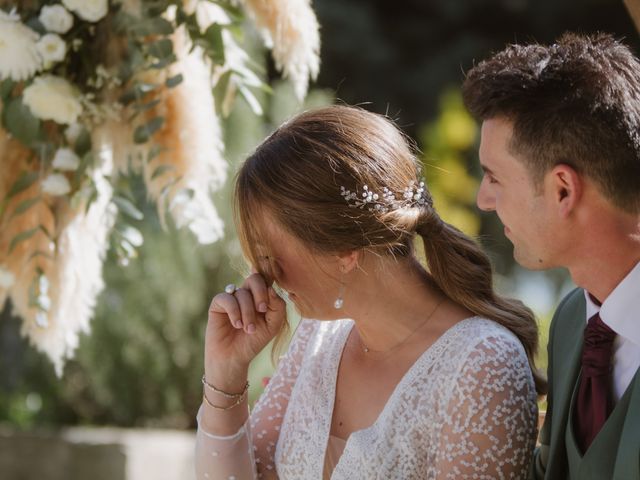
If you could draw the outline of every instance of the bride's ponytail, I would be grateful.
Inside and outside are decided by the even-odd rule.
[[[428,268],[436,284],[450,299],[477,315],[493,320],[507,328],[515,334],[524,346],[533,374],[538,395],[546,393],[547,386],[545,378],[535,367],[534,358],[538,349],[538,331],[534,315],[530,309],[517,300],[502,297],[493,290],[492,267],[488,256],[476,242],[453,226],[443,221],[432,207],[423,208],[416,231],[422,237]]]

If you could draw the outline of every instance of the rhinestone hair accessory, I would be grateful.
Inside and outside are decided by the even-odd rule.
[[[362,193],[354,192],[348,190],[343,186],[340,187],[341,195],[351,208],[355,208],[366,209],[372,212],[386,213],[391,210],[427,205],[432,206],[433,202],[425,187],[424,179],[422,178],[419,182],[413,181],[404,189],[399,198],[385,186],[381,194],[370,190],[368,186],[364,184]]]

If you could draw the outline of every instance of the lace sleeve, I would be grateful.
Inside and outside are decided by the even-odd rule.
[[[308,320],[303,320],[297,329],[287,352],[280,360],[276,370],[246,423],[232,436],[215,436],[198,427],[196,442],[196,475],[198,480],[220,479],[233,480],[277,479],[274,456],[282,421],[287,408],[292,389],[298,376],[306,346],[314,330],[315,322]]]
[[[515,479],[526,478],[535,442],[537,411],[535,387],[528,362],[522,346],[513,336],[493,335],[482,340],[472,350],[464,362],[455,380],[445,416],[437,450],[437,478],[456,479]]]

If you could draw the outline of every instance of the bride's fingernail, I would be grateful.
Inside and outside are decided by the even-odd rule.
[[[259,304],[258,308],[259,312],[263,313],[267,312],[267,304],[264,302],[263,302]]]
[[[249,334],[253,334],[254,333],[256,329],[254,324],[249,324],[247,327],[247,331]]]
[[[233,323],[233,326],[238,329],[242,328],[242,322],[238,321],[237,321]]]

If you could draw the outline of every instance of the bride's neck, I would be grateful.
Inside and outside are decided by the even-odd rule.
[[[429,275],[414,257],[400,260],[388,259],[374,259],[365,263],[347,286],[348,294],[345,298],[345,314],[355,321],[357,332],[363,345],[375,352],[385,352],[404,342],[425,324],[429,322],[428,317],[446,298],[435,285]]]

